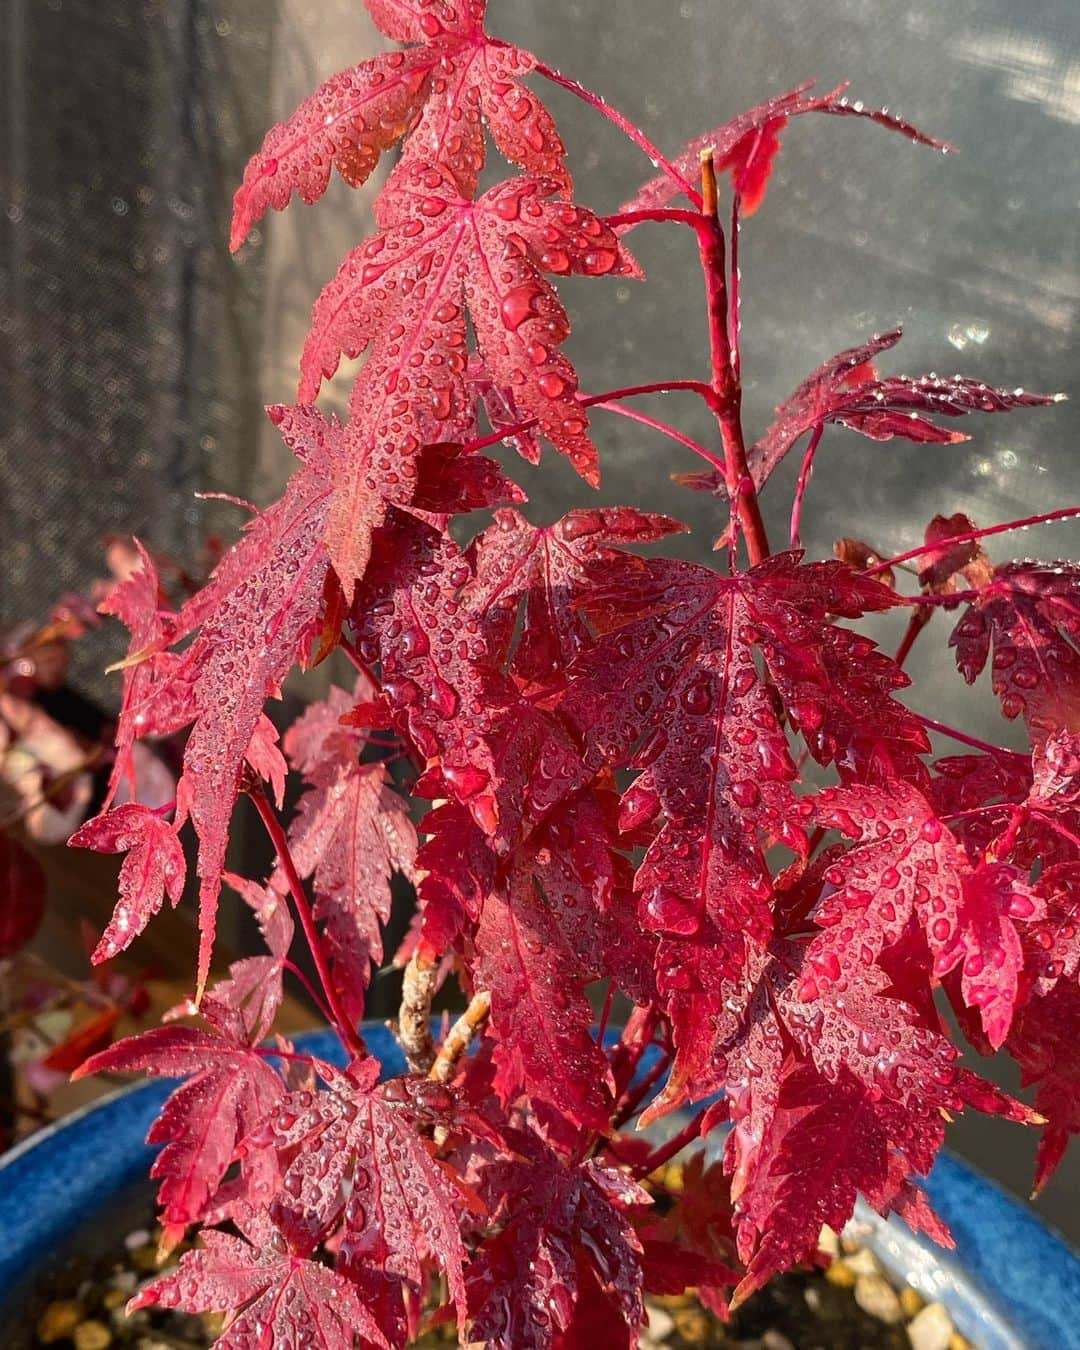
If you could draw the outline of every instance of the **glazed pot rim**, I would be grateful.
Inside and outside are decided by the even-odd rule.
[[[913,1235],[899,1219],[880,1220],[864,1207],[855,1222],[874,1231],[869,1240],[892,1273],[910,1277],[921,1293],[942,1297],[965,1335],[975,1330],[988,1350],[1080,1350],[1080,1259],[1041,1217],[971,1166],[945,1152],[926,1181],[931,1201],[958,1241],[956,1253],[943,1253],[928,1239]],[[28,1293],[28,1281],[56,1246],[131,1184],[146,1177],[155,1151],[144,1137],[177,1079],[153,1078],[121,1087],[34,1133],[0,1158],[0,1290],[5,1298],[19,1284]],[[400,1048],[385,1023],[363,1026],[370,1050],[391,1073],[405,1070]],[[297,1035],[295,1042],[325,1059],[342,1063],[335,1033],[323,1030]],[[950,1282],[968,1291],[955,1307]]]

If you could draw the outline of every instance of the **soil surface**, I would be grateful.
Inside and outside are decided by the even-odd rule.
[[[649,1300],[649,1325],[642,1330],[642,1349],[699,1350],[703,1347],[726,1347],[730,1350],[910,1350],[919,1344],[917,1320],[921,1313],[924,1325],[940,1304],[927,1309],[914,1290],[886,1288],[868,1252],[846,1245],[829,1271],[799,1271],[777,1278],[740,1308],[726,1325],[704,1309],[691,1294]],[[127,1316],[125,1303],[141,1284],[175,1263],[182,1248],[159,1265],[155,1229],[149,1224],[128,1234],[121,1250],[91,1266],[76,1259],[52,1278],[49,1289],[40,1290],[31,1313],[33,1323],[16,1340],[16,1344],[92,1350],[206,1350],[221,1332],[223,1319],[217,1313],[194,1316],[168,1310],[144,1309]],[[867,1280],[878,1280],[877,1295],[884,1298],[883,1311],[895,1318],[891,1325],[865,1308]],[[933,1342],[951,1350],[962,1350],[968,1344],[953,1331],[939,1332]],[[431,1348],[457,1343],[451,1328],[443,1337],[427,1336],[417,1345]]]

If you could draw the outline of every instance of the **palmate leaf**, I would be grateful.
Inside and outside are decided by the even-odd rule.
[[[819,366],[776,409],[774,420],[760,439],[748,450],[748,465],[756,487],[760,489],[802,436],[826,424],[843,426],[876,441],[887,441],[897,437],[923,444],[949,444],[968,440],[966,434],[939,427],[934,417],[954,418],[976,412],[995,413],[1052,404],[1056,397],[999,388],[962,376],[880,376],[874,365],[875,358],[899,344],[903,329],[897,328],[833,356]],[[726,490],[719,474],[709,473],[683,477],[686,485],[723,496]]]
[[[945,1135],[944,1121],[938,1111],[878,1097],[846,1074],[830,1082],[805,1063],[785,1066],[767,1131],[754,1146],[754,1156],[735,1204],[740,1253],[747,1270],[734,1295],[740,1303],[782,1269],[814,1259],[822,1223],[841,1229],[850,1216],[859,1193],[882,1215],[896,1209],[913,1227],[926,1229],[939,1241],[949,1241],[947,1231],[929,1210],[922,1192],[908,1178],[928,1171]],[[729,1137],[728,1154],[738,1169],[740,1142],[738,1126]]]
[[[722,1090],[726,1095],[713,1114],[732,1121],[724,1162],[730,1174],[740,1255],[748,1271],[735,1296],[741,1300],[776,1272],[813,1255],[822,1221],[841,1228],[859,1191],[882,1213],[896,1207],[941,1239],[942,1232],[910,1178],[928,1171],[945,1134],[942,1111],[956,1112],[968,1104],[1024,1122],[1034,1119],[1030,1110],[957,1066],[958,1051],[943,1034],[931,1004],[924,1013],[895,994],[885,973],[868,966],[856,968],[840,989],[805,1001],[800,995],[806,940],[775,939],[770,948],[755,953],[739,976],[694,990],[692,1005],[675,1000],[670,1009],[680,1056],[666,1089],[644,1117],[650,1120],[691,1095]],[[697,1064],[686,1064],[686,1046],[697,1050]],[[688,1009],[696,1020],[686,1029],[679,1017]],[[703,1018],[713,1034],[707,1043],[700,1029]]]
[[[295,191],[309,204],[324,195],[334,166],[351,186],[363,184],[375,167],[382,152],[411,130],[395,180],[417,163],[435,165],[451,174],[464,196],[473,196],[485,157],[482,117],[503,154],[529,172],[552,176],[561,192],[569,192],[570,180],[564,165],[565,149],[547,109],[520,81],[536,66],[535,57],[512,44],[491,41],[481,32],[485,5],[474,0],[403,3],[399,0],[367,0],[369,12],[390,38],[418,44],[405,51],[379,55],[329,79],[284,122],[268,131],[260,150],[249,163],[234,201],[231,247],[237,250],[266,209],[284,209]]]
[[[647,1205],[651,1197],[623,1174],[591,1161],[574,1167],[546,1148],[536,1136],[511,1131],[507,1141],[518,1156],[494,1161],[482,1174],[481,1187],[493,1211],[506,1219],[505,1226],[482,1245],[467,1269],[469,1304],[473,1320],[470,1334],[495,1350],[544,1350],[561,1342],[560,1333],[571,1332],[583,1311],[591,1281],[595,1281],[604,1302],[604,1345],[634,1347],[643,1315],[641,1249],[626,1210]]]
[[[440,425],[466,408],[465,310],[471,317],[485,366],[494,382],[512,389],[516,405],[525,418],[537,418],[542,432],[588,481],[596,481],[596,452],[587,434],[588,416],[576,399],[577,376],[558,348],[570,332],[566,313],[542,273],[599,275],[632,272],[635,266],[608,226],[583,207],[550,200],[558,184],[552,179],[519,178],[505,181],[474,202],[463,197],[451,177],[429,165],[415,165],[399,176],[393,192],[380,201],[381,232],[351,252],[316,303],[312,327],[301,361],[300,399],[314,399],[322,379],[333,374],[342,355],[357,356],[374,343],[374,351],[353,393],[352,412],[361,436],[381,436],[387,414],[397,419],[391,430],[416,453],[423,441],[438,439],[424,423],[425,415]]]
[[[196,601],[202,624],[183,658],[197,674],[194,689],[196,720],[185,747],[183,788],[199,839],[200,929],[199,983],[204,985],[209,967],[228,828],[237,794],[239,770],[266,703],[317,634],[319,612],[329,561],[322,541],[329,498],[329,425],[315,414],[279,408],[272,413],[289,445],[302,457],[302,468],[292,476],[281,500],[252,521],[243,540],[227,556]]]
[[[399,1078],[377,1087],[378,1065],[369,1058],[344,1073],[320,1062],[317,1068],[329,1091],[291,1093],[247,1145],[251,1148],[271,1146],[294,1159],[285,1167],[281,1191],[270,1213],[297,1251],[309,1251],[339,1220],[343,1222],[337,1260],[390,1343],[402,1345],[405,1322],[404,1289],[422,1290],[425,1267],[435,1265],[445,1273],[461,1327],[466,1315],[462,1244],[458,1216],[463,1197],[433,1155],[433,1146],[418,1133],[417,1124],[451,1120],[453,1104],[448,1092],[436,1084]]]
[[[900,941],[913,917],[922,928],[938,979],[960,964],[965,1003],[981,1010],[984,1030],[995,1049],[1004,1041],[1019,993],[1019,973],[1023,962],[1017,921],[1036,921],[1045,914],[1043,903],[1017,868],[1001,861],[971,866],[956,840],[917,790],[894,783],[888,788],[826,789],[815,802],[815,819],[826,828],[835,827],[858,841],[851,849],[833,853],[822,875],[827,888],[813,918],[827,930],[811,943],[801,991],[811,999],[858,967],[876,961],[884,950]]]
[[[639,870],[634,887],[642,894],[648,923],[659,932],[692,936],[707,917],[732,934],[731,956],[737,963],[742,934],[764,943],[771,929],[768,874],[761,839],[777,838],[799,852],[805,845],[805,813],[790,788],[796,776],[776,701],[776,690],[822,760],[860,761],[899,745],[918,750],[927,744],[916,722],[890,698],[889,682],[877,680],[872,643],[852,661],[841,644],[827,661],[831,642],[847,642],[825,616],[889,608],[896,600],[887,589],[836,564],[799,565],[795,555],[781,555],[740,577],[726,578],[690,564],[651,561],[638,579],[610,596],[598,591],[581,602],[585,614],[610,631],[575,666],[562,710],[577,726],[590,756],[643,770],[623,803],[627,826],[663,815],[664,825]],[[767,684],[756,666],[759,653],[771,678]],[[893,666],[892,688],[905,682]]]
[[[467,604],[478,617],[489,646],[489,660],[500,668],[507,668],[524,686],[554,680],[591,643],[591,634],[578,603],[600,582],[610,586],[613,573],[643,567],[642,562],[612,545],[652,542],[686,528],[668,517],[626,508],[572,511],[550,527],[535,527],[514,510],[497,511],[494,524],[469,547],[475,578],[468,588]],[[520,635],[516,634],[519,616],[523,620]]]
[[[372,962],[382,962],[381,927],[389,920],[391,904],[390,878],[395,871],[411,877],[418,841],[405,804],[388,783],[385,770],[380,764],[361,764],[353,755],[323,760],[317,776],[300,801],[288,835],[292,857],[301,878],[311,877],[315,896],[314,915],[323,928],[335,984],[346,1012],[357,1020],[362,1017]]]
[[[1023,561],[996,567],[993,579],[963,615],[950,638],[962,676],[972,684],[990,659],[992,684],[1007,719],[1021,716],[1036,747],[1058,730],[1080,730],[1080,568],[1075,563]]]
[[[75,1078],[99,1072],[144,1072],[151,1076],[186,1077],[169,1098],[147,1136],[150,1143],[163,1145],[150,1173],[161,1180],[158,1197],[167,1234],[177,1237],[191,1224],[204,1220],[229,1168],[236,1159],[238,1143],[261,1123],[284,1097],[286,1088],[277,1070],[246,1041],[238,1040],[225,1025],[208,1029],[169,1024],[120,1041],[83,1063],[75,1073]]]
[[[185,1253],[178,1269],[146,1284],[128,1304],[129,1311],[156,1305],[197,1313],[215,1309],[236,1314],[215,1344],[225,1350],[278,1350],[282,1347],[309,1347],[313,1350],[353,1350],[358,1335],[364,1347],[387,1347],[387,1341],[349,1279],[319,1261],[308,1259],[310,1252],[291,1249],[283,1234],[261,1213],[252,1210],[235,1216],[241,1237],[210,1228],[201,1233],[202,1247]]]
[[[814,95],[812,80],[787,93],[771,98],[717,128],[690,141],[672,163],[688,182],[696,182],[700,171],[700,151],[713,148],[718,169],[731,172],[735,190],[739,193],[745,214],[751,214],[762,202],[780,143],[780,135],[789,118],[813,112],[867,119],[918,143],[945,150],[946,144],[921,132],[909,123],[882,109],[867,108],[860,102],[847,99],[845,84],[824,95]],[[649,181],[620,210],[626,212],[664,207],[678,195],[678,185],[665,173]]]
[[[477,621],[460,601],[472,574],[467,560],[450,539],[395,510],[379,534],[373,564],[358,594],[354,612],[363,659],[382,662],[382,686],[400,728],[430,765],[416,789],[421,795],[459,800],[503,855],[561,801],[592,777],[566,727],[555,717],[521,695],[510,680],[488,666],[487,645]]]
[[[167,894],[174,908],[182,897],[186,876],[186,863],[175,825],[141,804],[127,803],[115,807],[87,822],[69,839],[69,845],[101,852],[126,854],[119,876],[120,897],[111,919],[92,956],[93,963],[107,961],[123,950],[138,936],[161,907]]]

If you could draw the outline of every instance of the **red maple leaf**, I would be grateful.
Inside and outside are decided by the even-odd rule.
[[[852,652],[849,634],[826,622],[826,615],[887,608],[895,601],[889,590],[832,563],[799,567],[797,557],[782,554],[743,576],[728,578],[690,564],[655,561],[609,597],[598,591],[581,604],[592,621],[612,629],[571,669],[572,680],[562,711],[575,722],[591,754],[614,764],[630,763],[642,772],[624,800],[624,824],[639,824],[663,813],[665,822],[638,872],[635,887],[643,896],[648,926],[669,934],[692,935],[707,916],[730,934],[729,955],[737,963],[743,934],[765,942],[770,931],[769,880],[761,840],[777,838],[797,851],[804,847],[805,810],[796,802],[791,786],[796,776],[776,699],[777,691],[817,757],[859,762],[894,746],[917,751],[927,744],[919,726],[889,695],[905,678],[867,643]],[[756,662],[761,657],[770,678],[763,679]]]
[[[643,567],[642,561],[612,546],[618,544],[647,543],[686,529],[671,518],[627,508],[574,510],[549,527],[536,527],[510,509],[496,512],[495,523],[470,546],[469,554],[476,575],[468,590],[468,605],[478,615],[489,649],[490,663],[509,670],[524,685],[545,683],[566,669],[592,640],[579,603],[598,583],[611,587],[614,574]]]
[[[431,766],[415,789],[421,795],[459,799],[500,851],[507,852],[518,838],[591,777],[566,727],[550,713],[523,697],[511,680],[490,667],[478,619],[472,619],[461,601],[472,574],[468,561],[452,541],[396,510],[380,533],[375,560],[356,601],[361,654],[369,661],[381,660],[383,689],[394,710],[395,721]]]
[[[880,376],[873,363],[876,357],[898,345],[903,329],[897,328],[833,356],[816,368],[776,409],[772,424],[748,452],[748,464],[756,487],[760,489],[802,436],[827,424],[843,426],[876,441],[887,441],[896,437],[924,444],[951,444],[969,439],[964,433],[946,430],[930,418],[963,416],[975,412],[1007,412],[1019,407],[1045,406],[1054,403],[1056,397],[996,388],[964,376]],[[725,496],[723,478],[716,472],[683,476],[687,486]]]
[[[267,208],[284,209],[295,191],[309,204],[324,195],[333,166],[352,187],[364,183],[383,151],[411,130],[391,187],[418,162],[435,165],[452,175],[464,196],[473,196],[485,158],[484,121],[503,155],[529,172],[551,176],[560,190],[568,193],[571,181],[563,163],[565,150],[551,116],[541,102],[519,81],[537,65],[534,57],[522,48],[488,38],[482,29],[486,4],[478,0],[366,0],[370,14],[389,37],[416,44],[405,51],[379,55],[330,78],[285,121],[269,130],[258,153],[250,160],[234,202],[231,248],[237,249]]]
[[[993,579],[963,615],[950,638],[961,674],[972,684],[992,656],[992,685],[1007,719],[1022,716],[1034,743],[1039,744],[1056,730],[1080,731],[1080,570],[1075,563],[1015,562],[996,567]]]
[[[466,308],[473,324],[485,366],[494,382],[512,388],[516,405],[589,482],[597,481],[596,451],[587,435],[588,416],[577,400],[577,374],[558,348],[570,332],[566,313],[542,273],[599,275],[633,271],[634,265],[609,227],[583,207],[552,200],[555,180],[524,178],[505,181],[474,202],[461,194],[451,177],[431,166],[415,165],[400,174],[379,208],[382,231],[350,253],[316,303],[312,328],[301,361],[300,399],[314,399],[322,379],[333,375],[342,354],[355,357],[372,345],[374,350],[357,383],[351,405],[362,452],[377,463],[383,439],[394,439],[401,452],[416,454],[451,418],[470,415],[464,350]],[[424,381],[402,372],[423,369]],[[416,379],[419,393],[409,397]]]
[[[599,1284],[608,1314],[604,1345],[636,1346],[642,1315],[641,1247],[626,1211],[650,1203],[650,1197],[622,1173],[604,1167],[595,1160],[573,1167],[543,1146],[535,1136],[510,1131],[507,1140],[518,1156],[495,1161],[483,1171],[481,1185],[495,1216],[505,1225],[481,1246],[468,1269],[469,1303],[473,1318],[471,1335],[495,1350],[542,1350],[559,1343],[559,1333],[568,1331],[582,1310],[578,1303],[592,1278]]]
[[[815,801],[815,819],[823,826],[836,828],[859,841],[846,851],[832,850],[821,875],[826,887],[813,919],[826,930],[810,944],[801,992],[810,999],[856,968],[876,961],[883,951],[900,941],[912,917],[921,925],[939,979],[960,964],[964,1002],[981,1010],[985,1032],[995,1049],[1003,1042],[1018,996],[1022,952],[1016,920],[1038,920],[1045,908],[1017,868],[998,861],[971,867],[956,840],[917,790],[894,783],[889,788],[827,789]]]
[[[301,878],[313,878],[315,918],[322,924],[335,981],[346,1012],[358,1021],[363,1015],[366,989],[370,979],[371,963],[382,961],[381,926],[388,921],[391,907],[390,877],[396,871],[411,877],[418,843],[405,803],[391,787],[384,767],[377,763],[361,763],[357,753],[365,737],[331,720],[335,711],[352,705],[344,691],[332,690],[325,704],[316,704],[305,713],[305,736],[286,737],[286,745],[295,758],[302,744],[309,787],[300,800],[289,833],[291,856]],[[283,877],[273,883],[280,891],[287,888]],[[312,736],[315,727],[326,733]]]
[[[319,1062],[318,1071],[329,1091],[291,1093],[247,1147],[273,1147],[295,1160],[286,1164],[280,1193],[270,1212],[297,1250],[308,1250],[341,1219],[338,1265],[354,1285],[389,1341],[403,1345],[404,1314],[403,1289],[422,1290],[426,1265],[435,1264],[445,1273],[463,1327],[466,1310],[461,1238],[457,1219],[462,1195],[433,1156],[432,1145],[417,1132],[417,1123],[452,1118],[452,1101],[446,1089],[430,1082],[396,1079],[377,1087],[378,1065],[371,1059],[356,1063],[347,1074]]]
[[[127,947],[144,929],[149,921],[160,909],[166,894],[175,908],[183,893],[187,865],[174,825],[143,805],[129,803],[117,806],[87,822],[69,840],[69,846],[87,848],[98,852],[127,853],[119,873],[120,897],[112,917],[91,958],[95,964],[108,960]]]
[[[172,1093],[149,1132],[148,1143],[163,1145],[150,1173],[161,1181],[158,1198],[167,1235],[177,1237],[190,1225],[205,1220],[226,1173],[236,1159],[238,1143],[261,1123],[286,1094],[280,1075],[255,1048],[229,1034],[223,1025],[209,1029],[169,1024],[123,1040],[83,1063],[73,1075],[77,1078],[100,1072],[127,1073],[142,1071],[151,1076],[182,1077],[186,1080]]]
[[[204,985],[209,967],[229,822],[238,791],[240,769],[260,722],[265,702],[276,693],[288,670],[306,655],[317,633],[324,582],[329,564],[323,538],[329,495],[328,466],[334,443],[331,425],[310,410],[275,408],[270,414],[302,462],[281,499],[250,522],[244,537],[219,564],[206,586],[181,612],[177,623],[180,634],[199,628],[181,659],[194,673],[195,720],[185,748],[182,793],[199,838],[200,928],[199,984]]]
[[[762,202],[780,143],[780,135],[789,118],[813,112],[868,119],[913,141],[941,150],[948,147],[942,142],[919,131],[909,123],[882,109],[869,108],[846,97],[846,83],[823,95],[814,95],[812,80],[783,95],[773,97],[689,142],[672,163],[687,182],[695,182],[700,172],[700,151],[712,148],[718,169],[731,171],[734,188],[742,196],[745,214],[751,214]],[[664,207],[678,195],[679,186],[666,172],[650,180],[620,210],[626,212]]]
[[[128,1312],[156,1305],[196,1313],[216,1309],[234,1314],[216,1345],[227,1350],[275,1350],[282,1346],[310,1347],[314,1350],[352,1350],[358,1335],[365,1347],[386,1347],[388,1343],[349,1279],[321,1262],[308,1259],[309,1252],[294,1250],[266,1216],[250,1209],[234,1218],[242,1237],[208,1228],[201,1233],[202,1247],[185,1253],[177,1270],[149,1282],[128,1303]]]

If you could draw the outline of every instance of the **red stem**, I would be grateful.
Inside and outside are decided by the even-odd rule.
[[[665,1052],[658,1061],[635,1088],[627,1090],[616,1104],[614,1123],[617,1128],[623,1126],[634,1114],[652,1089],[667,1070],[670,1063],[670,1055]]]
[[[658,419],[616,403],[604,403],[604,410],[623,416],[658,431],[674,441],[686,447],[709,462],[723,475],[725,468],[723,458],[670,425]]]
[[[652,1152],[634,1168],[635,1175],[639,1177],[646,1176],[668,1162],[686,1147],[700,1137],[701,1127],[709,1108],[702,1108],[677,1134]]]
[[[597,1042],[602,1048],[615,993],[615,986],[614,981],[610,981],[599,1021],[597,1036]]]
[[[330,973],[321,938],[316,927],[310,904],[291,855],[285,832],[264,792],[259,788],[251,793],[251,798],[263,822],[283,871],[330,1010],[333,1015],[331,1019],[346,1049],[356,1058],[367,1057],[367,1047],[340,1004]]]
[[[652,208],[614,213],[603,218],[605,224],[614,229],[629,228],[644,222],[671,222],[686,224],[700,234],[706,227],[699,212],[684,209],[666,208]]]
[[[696,206],[701,202],[695,189],[642,131],[620,112],[584,86],[542,63],[538,63],[535,68],[537,74],[566,89],[584,102],[595,111],[618,127],[631,141],[641,149],[657,168],[661,169]]]
[[[790,545],[793,550],[801,547],[801,517],[804,500],[811,476],[815,457],[824,431],[824,423],[819,423],[814,429],[804,455],[798,478],[792,509],[790,527]]]
[[[325,1003],[305,974],[292,960],[283,960],[282,968],[289,971],[302,985],[328,1023],[332,1023],[334,1019]]]
[[[731,362],[736,382],[741,384],[740,330],[741,326],[740,307],[740,285],[739,256],[741,201],[740,195],[737,190],[733,193],[730,223],[730,241],[731,255],[729,288],[730,296],[729,342],[732,356]]]
[[[711,386],[701,381],[689,380],[674,380],[632,386],[606,391],[599,395],[578,396],[577,402],[584,408],[609,404],[623,398],[659,393],[686,391],[697,393],[712,407],[714,403],[714,392]],[[464,443],[460,450],[460,454],[472,454],[533,429],[539,424],[539,419],[532,418],[512,426]]]
[[[926,728],[974,748],[996,755],[1014,756],[1024,758],[1018,752],[1012,751],[1004,747],[997,746],[930,718],[921,714],[915,714]]]
[[[913,612],[910,616],[908,626],[893,658],[899,667],[903,666],[919,635],[927,625],[934,611],[925,609],[921,609]]]
[[[715,410],[720,430],[726,464],[725,479],[733,516],[737,518],[745,536],[751,565],[756,565],[771,554],[754,484],[748,468],[741,421],[741,388],[736,374],[729,337],[729,311],[724,234],[716,214],[716,182],[715,169],[710,156],[703,158],[703,219],[708,227],[698,235],[700,261],[705,281],[713,388],[716,398]]]
[[[1051,522],[1057,520],[1080,517],[1080,507],[1076,505],[960,534],[936,541],[931,545],[924,545],[880,562],[866,569],[865,574],[870,575],[927,553],[941,549],[953,544],[968,542],[1002,533],[1025,529],[1033,525]]]

